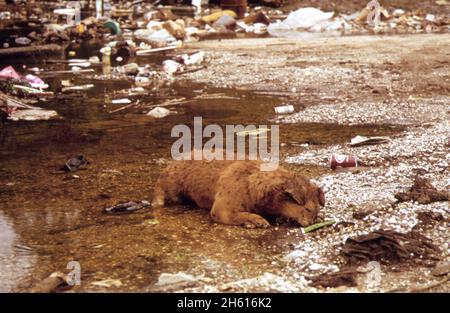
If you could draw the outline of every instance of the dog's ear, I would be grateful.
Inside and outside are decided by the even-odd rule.
[[[325,197],[324,192],[322,188],[318,188],[318,194],[319,204],[322,206],[326,205],[325,204]]]
[[[305,203],[304,199],[298,195],[298,193],[288,189],[289,190],[285,190],[283,194],[284,196],[284,197],[293,202],[295,202],[300,205],[304,205]]]

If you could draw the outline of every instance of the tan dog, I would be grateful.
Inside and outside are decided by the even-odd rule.
[[[231,225],[242,225],[248,227],[266,227],[270,225],[262,215],[282,216],[296,221],[304,227],[314,223],[320,208],[325,204],[324,192],[301,175],[279,167],[276,171],[260,171],[261,161],[227,161],[215,160],[209,161],[203,160],[201,161],[175,161],[162,172],[157,182],[154,192],[153,207],[160,207],[168,203],[176,204],[188,199],[194,202],[198,207],[209,210],[213,220],[220,223]]]

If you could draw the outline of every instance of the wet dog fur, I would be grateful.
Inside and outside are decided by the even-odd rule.
[[[178,204],[185,203],[187,199],[193,202],[199,207],[210,211],[210,215],[215,222],[231,225],[240,225],[248,227],[267,227],[271,224],[262,216],[280,216],[297,221],[300,225],[305,226],[313,224],[316,220],[320,207],[325,205],[324,192],[303,176],[280,167],[273,171],[260,171],[261,161],[241,160],[230,161],[224,160],[190,160],[188,161],[174,161],[161,173],[154,190],[153,207],[161,207],[167,204]]]

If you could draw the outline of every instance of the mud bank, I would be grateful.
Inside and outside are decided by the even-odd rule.
[[[363,125],[369,123],[386,123],[408,125],[404,132],[394,135],[390,143],[356,148],[351,148],[348,143],[321,147],[305,146],[291,153],[286,161],[294,166],[316,165],[328,167],[328,157],[334,153],[357,155],[365,166],[356,171],[320,174],[313,179],[327,191],[328,204],[324,209],[322,219],[337,221],[337,226],[308,235],[281,259],[285,262],[282,273],[267,272],[263,275],[217,287],[209,285],[194,290],[220,291],[225,286],[234,290],[317,291],[309,286],[307,277],[329,272],[336,272],[344,263],[340,252],[347,238],[362,235],[378,229],[393,229],[404,233],[417,228],[441,248],[441,259],[449,260],[448,233],[449,201],[423,205],[409,202],[398,204],[393,195],[411,185],[415,175],[427,176],[439,189],[450,190],[449,171],[448,136],[450,132],[449,115],[449,70],[450,54],[438,41],[442,39],[448,45],[448,38],[421,35],[404,37],[367,37],[323,38],[305,41],[269,39],[249,42],[223,41],[212,47],[207,42],[201,47],[209,49],[212,61],[221,53],[222,61],[212,62],[205,74],[190,77],[213,84],[257,89],[287,96],[299,112],[276,120],[291,125],[304,122],[328,122],[346,125]],[[382,265],[380,271],[382,279],[375,285],[366,283],[372,278],[359,274],[357,287],[330,289],[336,291],[409,291],[420,285],[425,286],[438,280],[427,266],[412,267],[405,265],[391,267]],[[417,217],[421,211],[442,215],[444,219],[433,227],[423,227]],[[444,283],[433,290],[448,291],[449,285]],[[371,212],[361,219],[356,212]]]
[[[444,219],[422,230],[441,251],[440,259],[448,259],[448,201],[422,205],[407,202],[395,204],[394,194],[409,187],[416,172],[426,176],[440,189],[448,188],[448,133],[449,39],[444,35],[419,35],[400,37],[350,37],[303,40],[259,39],[196,43],[191,49],[201,48],[209,58],[208,69],[186,75],[176,83],[144,96],[139,100],[149,106],[184,96],[186,103],[170,107],[178,113],[159,120],[152,119],[144,114],[148,107],[109,113],[118,107],[104,101],[115,91],[131,87],[128,82],[102,81],[80,78],[85,83],[94,83],[96,87],[84,97],[41,104],[62,114],[63,120],[25,123],[7,123],[2,129],[0,157],[0,198],[2,205],[1,227],[9,235],[2,250],[8,256],[0,260],[6,269],[16,267],[18,276],[0,275],[5,279],[4,290],[29,291],[32,286],[55,271],[64,270],[69,262],[75,260],[80,263],[82,283],[72,291],[324,291],[310,286],[310,277],[340,268],[343,261],[339,253],[345,239],[383,227],[405,232],[418,225],[417,212],[427,211],[442,214]],[[242,124],[280,123],[283,164],[312,178],[327,191],[328,202],[319,218],[337,220],[335,225],[304,236],[297,226],[274,220],[272,228],[251,230],[211,223],[208,213],[185,206],[142,211],[127,215],[107,216],[101,210],[123,200],[151,200],[154,183],[161,167],[170,161],[171,127],[180,123],[191,125],[194,116],[205,116],[205,123]],[[339,287],[337,291],[384,291],[431,283],[438,280],[425,265],[412,267],[401,264],[395,267],[381,265],[381,283],[368,289],[363,274],[357,287]],[[328,154],[342,152],[358,155],[366,164],[356,172],[332,172],[326,161]],[[162,273],[176,273],[180,271],[199,277],[189,286],[177,286],[164,289],[155,285]],[[356,135],[383,135],[392,137],[391,143],[350,149],[347,142]],[[69,157],[81,153],[92,163],[76,173],[60,174],[54,173]],[[274,115],[272,107],[290,102],[298,113],[282,120]],[[354,212],[365,208],[372,212],[362,219],[354,218]],[[95,284],[109,279],[121,282],[108,287]],[[429,290],[449,291],[445,284]],[[391,117],[398,113],[404,114],[400,120]],[[346,110],[366,105],[365,110]]]
[[[267,93],[284,91],[286,95],[292,97],[292,104],[304,107],[311,103],[332,104],[347,103],[379,99],[388,103],[393,99],[398,100],[429,95],[435,96],[449,94],[449,53],[447,47],[450,43],[449,36],[443,35],[373,36],[332,37],[301,39],[282,39],[270,38],[211,41],[188,44],[190,48],[206,49],[210,61],[207,69],[200,72],[185,75],[189,78],[219,87],[230,87],[263,91]]]

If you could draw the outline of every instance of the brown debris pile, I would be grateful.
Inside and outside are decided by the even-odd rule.
[[[424,224],[433,224],[436,222],[444,221],[445,219],[443,215],[441,213],[429,211],[423,211],[417,213],[417,218]]]
[[[323,287],[328,288],[326,287],[335,288],[341,286],[355,287],[357,284],[356,278],[357,272],[355,269],[343,269],[338,272],[326,273],[310,278],[312,282],[309,286],[316,287]]]
[[[375,212],[377,210],[374,208],[361,208],[353,213],[352,216],[353,218],[361,220],[365,218],[367,216]]]
[[[437,260],[436,255],[440,250],[434,245],[430,239],[416,232],[412,231],[405,234],[390,230],[378,230],[367,234],[352,238],[347,239],[341,252],[350,264],[357,264],[369,261],[378,261],[384,264],[416,260],[418,258],[422,259]]]
[[[413,230],[418,230],[426,228],[434,227],[437,223],[444,222],[450,222],[450,219],[444,217],[441,213],[437,212],[429,211],[422,211],[417,213],[417,218],[419,221],[413,228]]]
[[[431,183],[428,179],[416,176],[413,186],[406,192],[400,192],[395,195],[395,197],[399,202],[414,201],[420,204],[428,204],[434,202],[442,201],[446,201],[450,200],[449,192],[443,191],[438,191]]]

